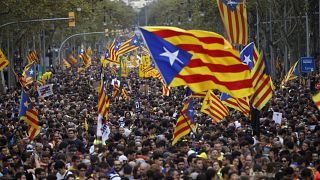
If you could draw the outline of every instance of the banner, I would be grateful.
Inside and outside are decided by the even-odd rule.
[[[47,97],[53,95],[53,89],[52,91],[53,84],[49,84],[42,86],[38,87],[38,92],[39,96],[43,97]]]

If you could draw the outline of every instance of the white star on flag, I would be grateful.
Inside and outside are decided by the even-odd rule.
[[[182,64],[185,64],[177,57],[179,53],[179,50],[176,51],[172,53],[169,51],[164,47],[162,48],[166,51],[163,53],[159,55],[162,56],[168,57],[170,62],[171,66],[174,64],[175,60],[176,60]]]
[[[29,104],[27,100],[24,104],[24,105],[26,108],[30,105]]]
[[[33,72],[32,68],[29,72],[32,76],[34,71]]]
[[[247,65],[248,65],[252,62],[250,58],[250,54],[249,56],[244,55],[245,58],[243,62],[244,63]]]

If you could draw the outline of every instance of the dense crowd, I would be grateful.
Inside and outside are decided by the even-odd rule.
[[[320,125],[319,121],[320,115],[318,110],[311,100],[311,96],[315,94],[314,83],[319,82],[319,78],[313,79],[311,85],[304,84],[298,79],[293,81],[283,90],[278,87],[274,90],[274,96],[260,114],[259,134],[254,136],[250,120],[243,116],[240,112],[234,111],[220,123],[212,124],[212,120],[200,111],[202,98],[195,98],[194,108],[197,127],[196,131],[180,140],[175,146],[171,145],[174,127],[183,105],[186,91],[183,87],[172,88],[169,96],[162,96],[162,86],[158,80],[149,78],[141,79],[133,68],[128,77],[119,79],[129,85],[130,100],[125,101],[120,94],[116,101],[110,98],[109,116],[108,125],[111,130],[107,142],[102,142],[100,137],[96,137],[98,90],[101,68],[94,65],[79,74],[75,69],[70,70],[52,69],[53,74],[47,83],[54,83],[54,95],[44,98],[37,97],[36,93],[30,89],[29,93],[36,105],[41,126],[41,133],[30,143],[27,134],[27,127],[23,121],[18,121],[21,88],[11,89],[0,97],[0,179],[69,179],[97,179],[101,180],[108,179],[155,179],[205,179],[233,179],[320,179]],[[282,112],[283,118],[280,124],[276,123],[272,119],[273,112]],[[110,96],[112,87],[109,82],[107,91]],[[89,126],[88,130],[85,129],[85,118]],[[111,76],[107,69],[107,80]]]

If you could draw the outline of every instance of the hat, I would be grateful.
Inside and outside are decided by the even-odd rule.
[[[30,143],[28,146],[27,144],[26,151],[27,152],[33,152],[33,147]]]
[[[197,156],[197,157],[205,159],[208,159],[207,154],[204,152],[203,152],[198,155]]]
[[[187,154],[189,157],[191,154],[195,154],[197,153],[193,150],[189,150]]]
[[[124,161],[128,161],[128,158],[124,155],[120,155],[122,156],[119,156],[118,160],[122,162]]]

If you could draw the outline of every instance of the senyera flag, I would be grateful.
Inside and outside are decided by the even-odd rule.
[[[240,61],[240,56],[239,52],[233,49],[232,45],[219,34],[212,32],[197,30],[185,30],[173,27],[144,27],[139,29],[152,56],[154,61],[168,86],[173,87],[185,85],[189,86],[193,92],[203,92],[212,89],[217,89],[222,92],[229,94],[233,97],[247,97],[253,93],[252,82],[250,71],[248,67]]]

